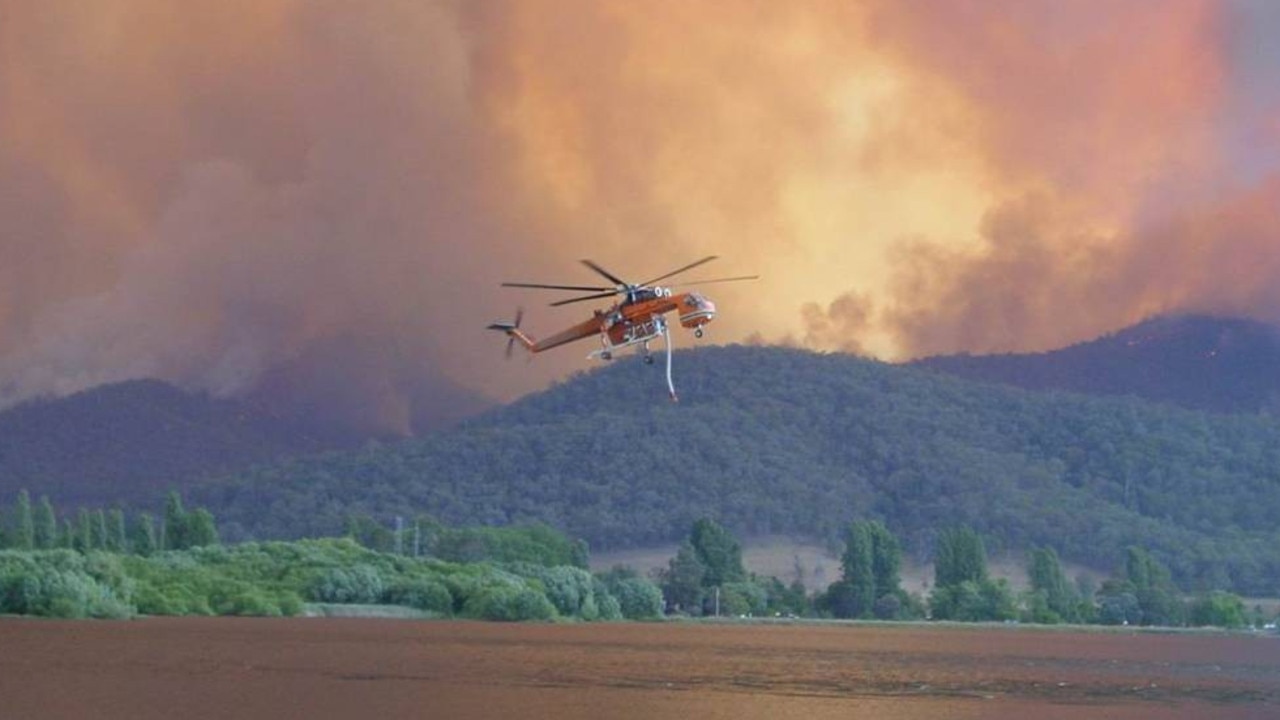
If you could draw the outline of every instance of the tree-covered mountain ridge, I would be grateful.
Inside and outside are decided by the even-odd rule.
[[[215,512],[229,536],[284,537],[334,533],[353,511],[387,519],[424,512],[456,524],[544,521],[601,548],[650,545],[677,539],[698,517],[714,517],[741,535],[783,533],[833,540],[853,518],[880,518],[916,553],[926,556],[938,531],[964,523],[982,532],[996,551],[1051,545],[1068,560],[1103,568],[1115,567],[1129,545],[1143,545],[1171,566],[1185,586],[1230,588],[1252,594],[1277,594],[1280,571],[1280,425],[1265,415],[1216,415],[1137,400],[1041,392],[967,381],[927,370],[784,348],[729,346],[679,352],[675,357],[680,403],[666,401],[660,369],[629,359],[571,379],[447,431],[422,438],[264,465],[201,487],[194,496]]]
[[[1134,395],[1146,399],[1217,412],[1268,412],[1276,415],[1280,407],[1280,328],[1254,319],[1194,315],[1180,315],[1154,318],[1095,339],[1055,350],[1038,353],[980,355],[959,354],[923,358],[911,364],[971,379],[1003,383],[1034,390],[1061,390],[1104,395]]]
[[[215,398],[203,393],[192,393],[157,380],[132,380],[97,387],[60,398],[36,398],[0,412],[0,497],[10,498],[22,488],[48,496],[64,507],[159,501],[165,491],[205,476],[224,474],[252,464],[285,456],[314,453],[340,445],[335,438],[318,436],[299,423],[247,401]]]

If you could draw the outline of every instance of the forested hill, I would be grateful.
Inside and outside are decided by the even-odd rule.
[[[0,412],[0,497],[11,498],[22,488],[49,497],[60,507],[155,501],[166,491],[200,476],[210,476],[241,469],[249,464],[299,453],[312,453],[333,446],[334,438],[319,439],[288,420],[266,413],[252,404],[189,393],[159,381],[139,380],[106,385],[62,398],[31,401]]]
[[[1004,383],[1035,390],[1053,389],[1105,395],[1128,395],[1216,412],[1267,412],[1280,417],[1280,328],[1249,319],[1196,316],[1177,316],[1150,320],[1095,340],[1044,353],[1023,354],[938,356],[917,360],[912,364],[971,379]]]
[[[388,522],[394,514],[430,513],[449,523],[508,523],[540,519],[590,541],[596,548],[651,544],[676,539],[700,516],[713,516],[743,535],[785,532],[834,539],[843,524],[856,517],[881,518],[917,552],[925,553],[938,529],[966,522],[986,535],[996,551],[1049,543],[1068,559],[1110,570],[1130,543],[1148,547],[1190,587],[1214,586],[1270,595],[1280,591],[1280,426],[1260,416],[1216,416],[1125,399],[1034,393],[839,355],[732,346],[677,353],[676,364],[681,403],[667,402],[660,369],[629,360],[576,378],[450,431],[425,438],[261,467],[202,489],[197,501],[214,509],[228,535],[293,536],[335,532],[348,512],[367,512]]]

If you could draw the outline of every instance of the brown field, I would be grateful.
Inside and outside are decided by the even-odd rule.
[[[923,626],[715,624],[686,623],[531,625],[343,619],[156,619],[129,621],[0,620],[0,718],[400,718],[846,718],[850,717],[899,718],[1280,718],[1280,638],[1243,635],[1115,633]]]

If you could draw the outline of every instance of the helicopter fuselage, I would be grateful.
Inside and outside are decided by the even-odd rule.
[[[541,283],[503,282],[504,287],[575,291],[590,294],[550,303],[554,306],[620,296],[620,300],[608,308],[595,310],[591,317],[551,336],[536,340],[519,328],[524,311],[518,311],[513,322],[501,321],[490,324],[488,328],[508,335],[508,357],[517,342],[531,353],[537,353],[593,336],[600,337],[601,347],[587,356],[594,359],[611,360],[617,350],[638,345],[647,364],[652,364],[649,342],[660,337],[664,340],[666,359],[666,380],[672,400],[677,399],[671,377],[671,342],[667,314],[675,313],[681,327],[693,330],[696,337],[703,337],[705,326],[716,317],[716,304],[697,291],[677,293],[655,284],[716,259],[716,256],[708,256],[640,284],[628,283],[591,260],[582,260],[583,264],[614,285],[607,286],[562,285]],[[755,275],[704,280],[704,284],[758,279]]]

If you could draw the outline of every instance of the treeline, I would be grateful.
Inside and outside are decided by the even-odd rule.
[[[1275,415],[1280,408],[1280,377],[1275,370],[1280,361],[1280,327],[1249,319],[1188,315],[1155,318],[1106,336],[1053,351],[1022,354],[934,356],[913,361],[912,365],[936,370],[967,379],[1003,383],[1033,390],[1057,390],[1116,396],[1129,395],[1219,413],[1264,413]]]
[[[1280,504],[1265,501],[1280,492],[1280,423],[1263,416],[1217,416],[1127,399],[1032,393],[852,358],[776,348],[717,347],[679,354],[681,404],[661,402],[660,381],[642,363],[627,361],[578,377],[451,431],[417,440],[266,465],[191,492],[221,517],[227,537],[251,539],[329,535],[341,532],[349,509],[384,518],[424,511],[453,526],[543,522],[601,548],[651,546],[678,540],[699,517],[721,517],[738,536],[788,533],[834,544],[854,517],[876,517],[897,532],[905,552],[923,560],[933,551],[937,529],[961,522],[981,533],[996,552],[1053,545],[1064,559],[1095,568],[1121,564],[1129,546],[1141,546],[1167,566],[1178,584],[1198,592],[1220,587],[1249,595],[1280,595]]]
[[[654,617],[661,612],[661,601],[638,602],[630,595],[615,596],[605,582],[578,567],[550,567],[528,563],[457,563],[371,551],[348,538],[208,546],[157,553],[148,557],[93,550],[83,554],[70,550],[0,551],[0,612],[70,618],[148,615],[297,615],[310,603],[392,605],[417,609],[423,616],[515,621],[569,618],[588,621]]]
[[[593,575],[586,568],[585,546],[545,526],[450,528],[426,518],[385,528],[369,517],[351,517],[348,538],[198,546],[143,554],[94,548],[0,549],[0,612],[70,618],[148,615],[294,615],[326,605],[379,605],[411,608],[423,617],[517,621],[650,619],[664,616],[820,617],[895,620],[1007,621],[1120,625],[1240,627],[1265,623],[1259,608],[1247,612],[1240,597],[1220,591],[1186,597],[1172,581],[1169,569],[1138,546],[1129,549],[1122,567],[1095,590],[1084,580],[1068,581],[1055,551],[1036,548],[1028,557],[1029,590],[1014,594],[1006,580],[990,577],[983,538],[967,526],[945,530],[937,536],[934,585],[927,597],[906,592],[901,585],[902,546],[897,537],[878,521],[857,521],[846,527],[840,578],[821,592],[809,594],[797,578],[792,584],[746,572],[740,543],[728,529],[707,518],[696,520],[668,566],[651,578],[623,566]]]
[[[43,494],[34,504],[26,488],[18,491],[13,505],[6,510],[0,505],[0,549],[29,550],[67,549],[85,552],[97,550],[145,555],[164,550],[179,550],[219,543],[219,536],[213,514],[202,506],[188,512],[178,491],[170,491],[160,518],[143,511],[129,518],[121,508],[81,508],[73,515],[59,515],[50,499]]]
[[[399,517],[390,525],[379,522],[367,514],[355,514],[347,517],[345,535],[376,551],[420,557],[427,556],[458,563],[493,562],[524,562],[547,566],[564,565],[587,569],[589,560],[589,549],[584,540],[574,540],[542,523],[502,527],[449,527],[430,516],[418,516],[409,524]]]
[[[962,622],[1023,622],[1176,627],[1201,626],[1232,628],[1263,625],[1272,620],[1258,607],[1247,611],[1242,599],[1231,593],[1216,591],[1187,596],[1173,582],[1168,569],[1140,547],[1129,547],[1123,565],[1095,591],[1084,578],[1069,582],[1055,550],[1045,547],[1033,549],[1028,556],[1029,590],[1016,594],[1005,579],[990,577],[984,542],[978,533],[964,526],[941,531],[933,558],[936,573],[928,596],[908,593],[900,585],[902,550],[898,539],[879,521],[856,521],[846,528],[840,578],[822,591],[809,596],[798,580],[787,586],[775,577],[763,578],[747,573],[742,563],[740,545],[726,529],[707,519],[698,520],[659,578],[669,613],[696,615],[820,617],[891,620],[942,620]],[[626,568],[614,568],[612,576],[629,576]]]
[[[122,511],[83,510],[61,531],[48,498],[41,498],[33,510],[27,493],[22,490],[2,525],[6,549],[0,550],[0,613],[74,618],[149,615],[296,615],[310,603],[400,606],[415,609],[423,616],[515,621],[566,618],[586,621],[653,618],[663,613],[662,595],[655,584],[644,578],[593,577],[587,570],[587,546],[545,526],[449,528],[427,517],[387,527],[364,515],[348,518],[348,538],[220,545],[213,515],[203,508],[187,512],[178,493],[170,493],[159,522],[144,513],[133,519],[128,533]]]

